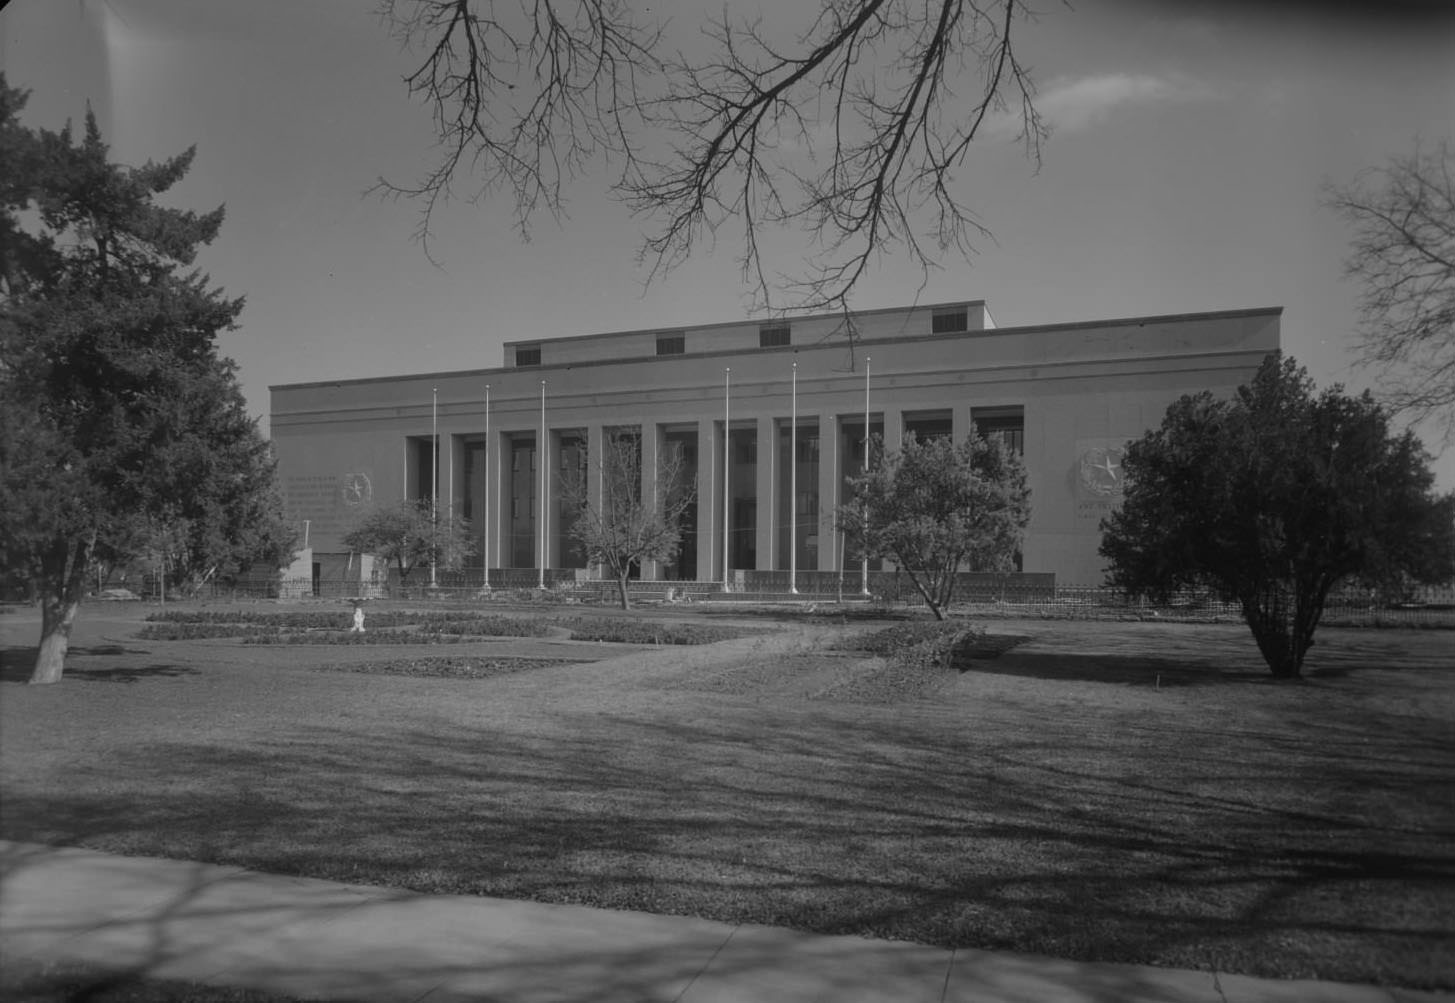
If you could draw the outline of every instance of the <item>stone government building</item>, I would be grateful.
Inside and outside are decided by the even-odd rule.
[[[845,478],[862,470],[867,390],[868,429],[894,444],[904,435],[998,435],[1023,454],[1032,491],[1032,515],[1019,564],[1025,572],[1053,573],[1062,584],[1094,584],[1102,581],[1098,523],[1121,496],[1120,458],[1126,442],[1159,425],[1166,407],[1181,395],[1206,389],[1225,397],[1251,378],[1264,357],[1280,347],[1280,307],[997,329],[982,300],[865,311],[852,315],[853,340],[843,314],[506,342],[502,368],[283,385],[271,388],[271,431],[290,517],[308,525],[305,549],[288,575],[311,576],[314,583],[368,583],[385,573],[345,550],[339,540],[371,507],[433,497],[470,521],[479,547],[471,569],[478,584],[487,554],[491,583],[520,585],[588,574],[569,537],[559,490],[563,470],[616,434],[640,435],[644,496],[652,497],[658,456],[679,455],[698,487],[676,563],[643,567],[643,579],[729,582],[746,589],[784,588],[792,564],[800,586],[859,569],[832,525],[834,508],[846,498]],[[543,424],[547,464],[544,500],[539,463]]]

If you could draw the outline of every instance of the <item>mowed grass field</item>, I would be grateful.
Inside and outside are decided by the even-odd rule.
[[[93,605],[79,618],[66,681],[55,687],[23,686],[39,625],[33,610],[1,615],[5,683],[0,684],[0,836],[426,890],[533,898],[918,941],[1269,975],[1455,989],[1455,636],[1448,631],[1321,631],[1302,684],[1273,682],[1242,626],[993,621],[991,631],[1027,640],[962,672],[903,673],[839,647],[864,624],[750,622],[774,630],[702,647],[630,647],[549,637],[428,646],[244,645],[234,640],[139,641],[141,611]],[[436,678],[326,669],[442,655],[541,659],[540,666],[475,678]]]

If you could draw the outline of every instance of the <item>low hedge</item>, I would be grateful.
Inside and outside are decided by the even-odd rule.
[[[529,618],[495,615],[464,620],[444,622],[433,628],[446,633],[480,636],[511,637],[541,637],[546,635],[551,625],[548,621],[535,617]]]
[[[448,678],[485,678],[572,663],[562,659],[501,658],[478,658],[459,656],[436,656],[388,661],[335,663],[316,667],[317,670],[356,673]]]
[[[272,645],[346,645],[459,644],[469,639],[463,635],[432,631],[420,631],[393,629],[379,629],[357,633],[341,630],[323,630],[304,633],[285,633],[277,632],[249,635],[243,639],[243,644]]]
[[[652,645],[688,645],[709,644],[745,636],[748,632],[722,626],[692,623],[677,623],[604,617],[572,617],[557,621],[570,630],[570,637],[575,640]]]
[[[178,622],[174,623],[154,623],[143,627],[136,635],[139,640],[169,641],[227,638],[242,638],[277,633],[277,628],[240,623]]]

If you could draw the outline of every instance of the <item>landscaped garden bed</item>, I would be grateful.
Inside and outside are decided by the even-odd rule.
[[[366,616],[366,630],[352,631],[350,611],[269,612],[180,610],[151,614],[136,638],[143,640],[191,640],[229,638],[256,645],[335,645],[453,644],[480,638],[515,637],[543,637],[553,633],[569,639],[638,645],[703,645],[740,637],[759,631],[719,624],[609,616],[565,616],[551,617],[481,613],[470,611],[406,610],[370,611]]]
[[[319,671],[325,671],[424,677],[482,679],[524,671],[574,663],[580,660],[539,658],[446,656],[442,657],[418,657],[373,661],[359,661],[324,664],[312,667]]]

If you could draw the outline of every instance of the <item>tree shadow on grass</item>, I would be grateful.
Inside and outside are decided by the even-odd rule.
[[[1060,651],[1047,652],[1016,650],[994,658],[976,657],[960,668],[963,673],[981,673],[1066,682],[1092,682],[1157,689],[1236,684],[1243,685],[1271,684],[1277,682],[1266,669],[1238,667],[1226,668],[1210,664],[1191,664],[1184,658],[1106,654],[1077,654]]]
[[[68,664],[62,676],[62,683],[69,680],[132,684],[151,678],[174,678],[197,675],[198,669],[178,664],[159,663],[148,665],[82,665]],[[31,677],[38,649],[33,646],[8,646],[0,649],[0,681],[12,683],[27,683]],[[146,650],[125,649],[117,645],[101,645],[92,647],[71,648],[68,653],[68,661],[72,656],[83,659],[95,657],[148,654]]]
[[[150,649],[131,649],[119,644],[99,644],[88,646],[72,646],[68,648],[68,655],[85,656],[112,656],[127,655],[150,654]]]
[[[580,713],[543,732],[446,724],[370,729],[367,758],[353,729],[315,726],[253,743],[156,742],[113,759],[116,778],[90,791],[39,786],[11,793],[6,828],[11,837],[236,864],[279,872],[445,893],[488,894],[920,941],[1188,967],[1207,965],[1271,975],[1439,981],[1433,954],[1446,939],[1437,919],[1455,892],[1455,862],[1437,835],[1448,814],[1427,808],[1392,817],[1384,803],[1423,805],[1445,780],[1450,752],[1435,748],[1416,760],[1402,732],[1374,727],[1354,755],[1343,735],[1314,721],[1297,735],[1253,728],[1188,736],[1186,721],[1148,717],[1125,739],[1051,711],[1018,715],[1025,727],[1008,740],[1005,727],[981,737],[958,721],[901,720],[754,706],[751,712],[680,720],[673,715]],[[186,785],[177,783],[178,762],[188,763]]]
[[[1094,628],[1087,631],[1085,646],[1096,650],[1077,651],[1075,641],[1062,637],[1021,637],[1015,647],[998,656],[991,652],[975,652],[961,670],[1056,681],[1093,682],[1148,688],[1178,688],[1229,685],[1277,686],[1324,685],[1366,672],[1392,671],[1407,672],[1449,671],[1454,666],[1449,657],[1449,634],[1425,631],[1374,631],[1333,628],[1319,631],[1307,656],[1301,680],[1275,679],[1261,657],[1249,632],[1140,636],[1136,633],[1102,636]]]
[[[1419,700],[1439,678],[1382,680],[1408,696],[1380,703],[1335,680],[1293,691],[1186,686],[1174,701],[1108,687],[1103,701],[1074,686],[1005,684],[981,700],[877,709],[723,696],[595,702],[566,694],[544,706],[504,686],[486,691],[419,680],[405,718],[368,714],[372,686],[332,690],[326,708],[252,724],[271,707],[234,690],[211,738],[176,734],[162,715],[143,740],[103,747],[86,770],[7,780],[4,832],[16,838],[84,844],[118,852],[211,860],[294,874],[439,892],[499,895],[965,946],[1301,977],[1455,986],[1443,959],[1455,882],[1448,778],[1455,767],[1446,721]],[[1079,633],[1026,646],[975,671],[1076,669],[1062,678],[1114,681],[1113,669],[1218,674],[1228,662],[1264,681],[1250,638],[1226,631],[1092,636],[1101,651],[1078,653]],[[75,701],[36,701],[38,714],[74,713]]]
[[[156,664],[143,666],[122,666],[98,668],[67,669],[62,680],[69,679],[91,682],[134,684],[150,678],[178,678],[199,675],[199,670],[189,666],[173,664]]]

